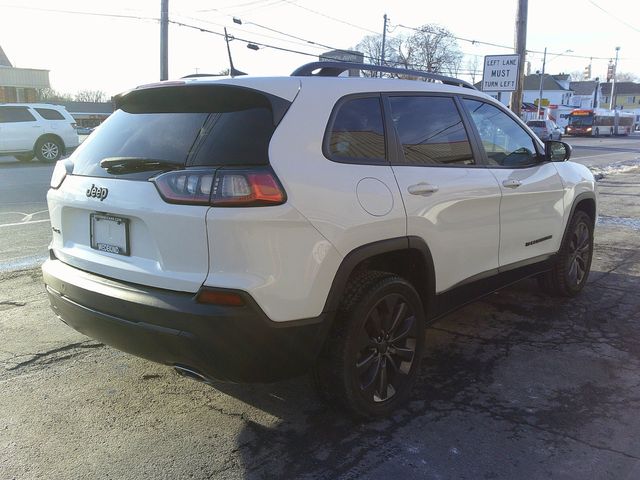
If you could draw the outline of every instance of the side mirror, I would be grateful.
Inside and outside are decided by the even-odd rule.
[[[560,162],[565,161],[570,159],[572,151],[572,147],[567,143],[558,141],[549,140],[545,142],[545,159],[548,161]]]

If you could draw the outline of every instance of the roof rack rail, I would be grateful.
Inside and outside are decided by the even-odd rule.
[[[208,77],[227,76],[229,75],[222,74],[218,74],[198,73],[193,73],[195,74],[191,74],[180,77],[182,79],[193,78]]]
[[[346,62],[328,62],[314,62],[303,65],[292,72],[291,76],[338,76],[342,73],[348,70],[361,70],[408,75],[439,81],[447,85],[458,86],[477,90],[472,84],[462,80],[429,72],[395,67],[391,67],[360,63]],[[318,73],[314,73],[317,69]]]

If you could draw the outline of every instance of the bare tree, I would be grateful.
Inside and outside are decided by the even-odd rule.
[[[104,91],[98,90],[82,90],[77,92],[74,98],[75,101],[82,102],[104,102],[108,100],[107,96]]]
[[[640,77],[636,74],[629,72],[621,72],[616,75],[616,81],[621,82],[638,82],[640,81]]]
[[[455,75],[459,71],[462,60],[462,53],[453,34],[447,29],[438,25],[427,24],[416,30],[408,39],[408,44],[407,52],[411,52],[410,63],[417,67],[431,72],[451,74]]]
[[[381,62],[382,46],[382,34],[378,35],[368,35],[362,38],[362,40],[356,45],[355,50],[363,54],[365,63],[377,64]],[[362,75],[368,77],[377,76],[377,72],[365,71],[361,71]],[[389,57],[385,52],[385,57]]]
[[[472,85],[476,83],[476,76],[482,73],[478,71],[479,66],[479,62],[478,58],[479,57],[474,55],[471,60],[470,59],[467,63],[467,67],[472,81]]]
[[[43,88],[37,90],[37,100],[40,102],[59,102],[72,101],[73,99],[72,95],[67,93],[62,93],[50,88]]]
[[[569,73],[570,79],[570,81],[583,81],[584,79],[584,72],[579,70],[576,70]]]

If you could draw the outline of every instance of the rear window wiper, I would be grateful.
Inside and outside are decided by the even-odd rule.
[[[180,162],[158,159],[139,157],[109,157],[100,161],[100,167],[113,174],[137,172],[141,171],[164,170],[164,171],[182,169],[184,168],[184,164]]]

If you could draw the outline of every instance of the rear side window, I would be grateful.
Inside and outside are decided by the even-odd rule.
[[[47,120],[62,120],[66,119],[64,117],[59,111],[51,109],[41,108],[35,108],[36,112],[43,118]]]
[[[4,106],[6,107],[0,107],[0,123],[21,122],[30,122],[36,120],[26,107]]]
[[[351,98],[340,105],[334,119],[325,149],[326,155],[332,160],[352,163],[365,162],[386,163],[384,129],[381,105],[379,97]]]
[[[404,165],[474,165],[474,161],[470,143],[460,115],[452,98],[446,97],[408,96],[404,97],[390,97],[390,102],[393,121],[401,143],[404,155]]]

